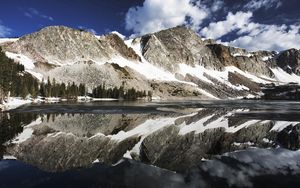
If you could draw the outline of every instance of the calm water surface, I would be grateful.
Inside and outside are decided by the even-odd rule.
[[[283,101],[255,101],[234,100],[230,101],[215,101],[153,102],[149,103],[139,102],[110,102],[35,104],[24,106],[9,112],[4,112],[0,114],[0,173],[0,187],[141,187],[294,187],[300,186],[300,122],[300,103]]]

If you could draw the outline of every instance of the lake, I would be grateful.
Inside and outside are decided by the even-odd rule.
[[[224,101],[217,101],[185,101],[155,102],[117,102],[31,104],[0,114],[0,159],[0,188],[23,187],[272,187],[300,187],[300,103],[288,101],[230,100]]]

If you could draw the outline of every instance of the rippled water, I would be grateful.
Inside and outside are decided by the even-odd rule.
[[[230,101],[199,101],[144,103],[140,102],[59,103],[55,104],[40,104],[24,106],[9,112],[0,114],[0,130],[1,140],[0,155],[3,159],[0,163],[0,187],[78,187],[228,187],[232,186],[245,187],[259,187],[267,186],[279,187],[300,185],[300,154],[298,150],[300,146],[300,103],[281,101],[257,101],[234,100]]]

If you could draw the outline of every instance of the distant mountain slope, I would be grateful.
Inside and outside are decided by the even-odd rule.
[[[265,51],[249,52],[244,49],[236,48],[218,44],[212,40],[204,40],[193,31],[184,27],[176,27],[132,39],[126,41],[116,32],[99,37],[87,32],[62,26],[50,26],[31,34],[23,36],[17,40],[3,39],[0,44],[5,51],[7,56],[25,65],[25,70],[40,79],[49,77],[54,78],[58,81],[84,83],[91,89],[97,85],[104,82],[110,87],[124,85],[128,88],[134,87],[144,90],[152,90],[155,97],[167,99],[174,98],[188,98],[196,99],[219,98],[224,99],[260,95],[260,85],[271,83],[279,84],[291,82],[300,83],[299,70],[299,50],[293,49],[278,53]]]

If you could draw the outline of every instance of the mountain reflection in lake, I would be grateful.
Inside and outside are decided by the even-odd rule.
[[[245,187],[270,185],[272,181],[277,188],[283,185],[271,180],[279,177],[289,183],[300,184],[296,180],[300,173],[298,166],[300,166],[299,140],[300,128],[299,103],[252,101],[203,101],[204,102],[158,103],[115,103],[53,104],[46,104],[25,106],[7,113],[0,113],[1,157],[5,159],[0,162],[0,187],[33,187],[49,185],[62,186],[75,177],[79,180],[71,187],[80,187],[81,183],[89,180],[88,186],[117,187],[132,187],[142,185],[142,182],[151,182],[146,186],[185,187],[201,186],[214,187],[238,186]],[[115,184],[107,180],[99,181],[109,175],[115,181],[122,178],[122,181]],[[8,173],[15,177],[21,181],[9,181]],[[265,184],[264,178],[269,180],[269,184]],[[7,160],[15,157],[17,161]],[[21,169],[24,173],[17,173]],[[20,186],[19,182],[26,182]],[[150,164],[158,167],[148,166]],[[179,172],[175,174],[170,171]]]

